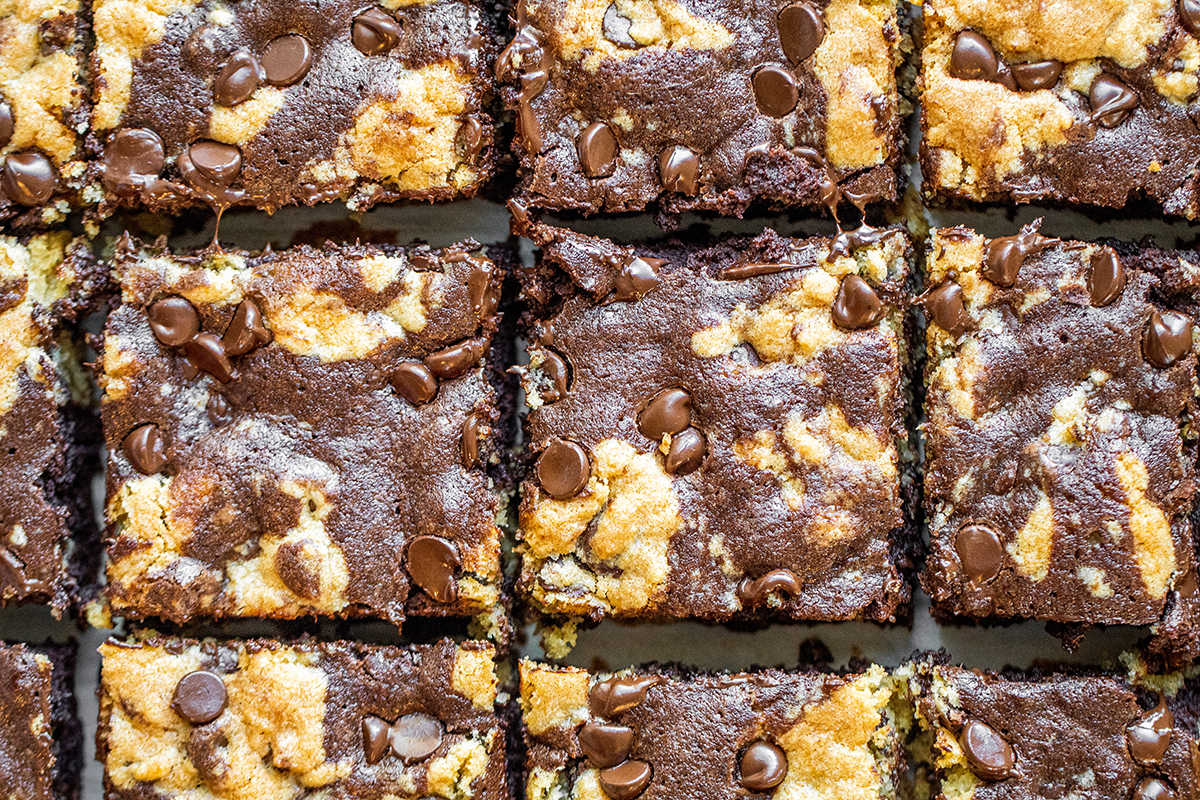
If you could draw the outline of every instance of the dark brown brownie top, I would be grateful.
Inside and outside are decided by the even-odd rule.
[[[5,794],[24,800],[58,800],[55,791],[55,753],[52,735],[52,663],[49,658],[24,645],[0,645],[0,685],[4,692],[4,710],[0,718],[0,774],[3,778]]]
[[[1186,713],[1179,675],[1162,682],[1163,695],[1143,687],[1135,692],[1125,681],[1102,676],[1030,675],[1015,679],[951,666],[920,664],[917,670],[917,717],[922,727],[933,732],[933,757],[945,800],[1044,797],[1070,797],[1085,800],[1119,798],[1135,800],[1192,800],[1200,796],[1200,763],[1194,719]]]
[[[494,800],[507,798],[503,726],[495,710],[496,686],[491,645],[449,642],[405,648],[337,642],[285,644],[273,641],[217,642],[155,637],[128,643],[111,640],[102,647],[98,757],[104,764],[107,798],[174,797],[201,791],[232,800],[284,800],[314,791],[331,800],[434,797]]]
[[[485,357],[496,326],[501,271],[473,241],[449,248],[306,247],[258,255],[231,252],[179,257],[126,240],[113,261],[123,300],[109,317],[102,366],[103,412],[109,453],[108,488],[109,550],[108,591],[115,614],[161,617],[180,622],[195,617],[336,615],[381,617],[398,624],[406,614],[475,613],[496,605],[499,575],[498,498],[485,468],[498,450],[493,430],[499,418]]]
[[[1194,491],[1195,438],[1187,422],[1195,416],[1196,370],[1191,317],[1174,309],[1194,306],[1198,271],[1196,255],[1060,241],[1039,236],[1036,223],[1014,236],[990,241],[964,228],[934,231],[929,246],[926,305],[931,321],[928,330],[925,503],[932,542],[924,583],[940,611],[977,617],[1031,617],[1059,622],[1147,624],[1162,621],[1158,634],[1176,638],[1193,653],[1198,606],[1194,542],[1188,518]]]
[[[731,618],[779,616],[799,619],[894,618],[909,596],[894,549],[902,545],[904,527],[899,449],[902,364],[906,362],[902,326],[908,240],[897,230],[849,256],[830,258],[832,239],[786,239],[769,230],[760,236],[705,243],[703,238],[629,247],[560,229],[538,226],[529,233],[542,247],[541,268],[525,275],[525,296],[536,308],[528,330],[530,362],[522,371],[530,411],[525,427],[530,469],[521,503],[522,590],[547,612],[598,616]]]
[[[355,209],[398,198],[440,199],[473,192],[490,171],[493,125],[482,110],[488,85],[486,64],[495,46],[478,6],[466,0],[390,1],[383,7],[350,0],[273,0],[228,4],[204,0],[137,1],[95,0],[96,48],[92,63],[97,82],[91,141],[92,173],[109,203],[142,203],[159,210],[206,203],[218,210],[243,203],[272,211],[286,204],[343,198]]]
[[[588,800],[682,800],[701,797],[723,800],[751,797],[810,798],[814,800],[853,800],[892,797],[901,772],[896,731],[887,707],[899,689],[880,666],[861,674],[838,675],[770,669],[748,673],[681,676],[651,668],[590,675],[584,670],[521,662],[521,696],[527,748],[527,798],[533,800],[567,796]]]
[[[737,0],[551,0],[534,4],[519,0],[515,17],[516,38],[498,59],[497,72],[507,105],[517,113],[517,147],[524,175],[516,196],[526,206],[584,212],[639,210],[656,203],[671,213],[699,207],[739,215],[755,200],[772,205],[824,206],[834,183],[857,202],[896,198],[896,167],[903,152],[903,132],[895,77],[902,38],[894,2],[887,0]]]
[[[1200,198],[1194,166],[1200,158],[1200,133],[1196,126],[1200,40],[1200,13],[1192,0],[1135,0],[1131,2],[1076,0],[1052,3],[991,3],[978,0],[932,0],[924,5],[922,113],[922,170],[929,194],[978,200],[1053,201],[1121,208],[1132,200],[1147,198],[1170,213],[1194,217],[1200,214]]]

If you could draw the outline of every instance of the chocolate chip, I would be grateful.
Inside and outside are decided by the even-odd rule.
[[[1110,247],[1101,247],[1091,257],[1091,270],[1088,277],[1088,285],[1092,306],[1101,307],[1111,304],[1123,291],[1126,281],[1125,271],[1116,253]]]
[[[842,281],[831,309],[833,321],[840,327],[852,330],[864,329],[876,325],[885,314],[885,307],[871,286],[858,275],[851,274],[846,276]]]
[[[412,763],[423,760],[436,751],[442,740],[444,730],[441,721],[422,713],[413,713],[401,717],[392,725],[389,737],[393,753],[405,763]]]
[[[1197,571],[1194,567],[1186,572],[1179,580],[1176,586],[1175,590],[1181,598],[1189,598],[1195,596],[1200,588],[1200,582],[1197,578]]]
[[[183,346],[183,351],[186,356],[197,368],[210,375],[221,383],[227,383],[231,381],[235,373],[233,366],[220,339],[211,333],[204,332],[197,335]]]
[[[365,716],[362,720],[362,726],[364,745],[364,756],[368,764],[374,764],[379,762],[387,751],[389,744],[389,735],[391,727],[386,721],[374,716]]]
[[[789,71],[776,66],[763,66],[754,72],[751,80],[757,105],[761,112],[771,117],[780,118],[787,116],[795,109],[799,98],[799,87],[793,74]]]
[[[448,604],[457,600],[457,584],[455,580],[455,573],[461,563],[456,545],[448,540],[435,536],[422,535],[415,537],[409,545],[406,560],[406,567],[414,582],[437,602]]]
[[[8,145],[12,137],[15,130],[15,118],[10,104],[6,101],[0,101],[0,148]]]
[[[222,344],[230,355],[242,355],[269,343],[272,338],[271,332],[265,327],[260,309],[252,299],[244,299],[238,306],[231,321],[222,338]]]
[[[643,702],[649,689],[664,682],[660,676],[628,676],[608,678],[595,684],[589,692],[589,708],[594,715],[607,718],[614,718]]]
[[[437,393],[438,387],[437,379],[425,364],[417,362],[399,364],[391,374],[390,381],[398,394],[413,405],[420,405],[433,399]]]
[[[208,417],[212,425],[218,427],[228,424],[232,420],[233,412],[233,407],[226,397],[220,394],[215,394],[210,397],[206,407]]]
[[[700,160],[696,153],[685,146],[675,145],[662,150],[659,156],[659,173],[661,183],[665,190],[677,192],[687,195],[695,195],[698,190]]]
[[[219,187],[228,187],[241,172],[241,154],[238,148],[231,145],[210,141],[200,141],[191,145],[187,152],[190,162],[204,179]]]
[[[8,199],[15,203],[26,206],[35,206],[43,204],[52,196],[57,184],[57,173],[49,159],[39,153],[28,151],[8,155],[5,160],[2,177],[0,177],[0,188]]]
[[[594,767],[603,768],[616,766],[628,758],[635,740],[635,731],[631,728],[618,725],[611,725],[599,722],[590,721],[582,726],[578,734],[578,739],[581,749]]]
[[[121,196],[132,196],[143,186],[147,179],[158,175],[166,163],[164,146],[160,137],[152,130],[141,128],[130,128],[118,131],[108,141],[101,164],[101,178],[107,189]]]
[[[976,720],[971,720],[964,725],[960,735],[960,742],[970,770],[979,777],[991,781],[1002,780],[1011,776],[1015,762],[1015,754],[1010,744],[995,729],[983,722]]]
[[[1194,37],[1200,38],[1200,0],[1179,0],[1178,5],[1178,10],[1180,22],[1187,32]]]
[[[472,270],[467,279],[468,296],[473,310],[480,318],[490,318],[494,313],[499,301],[498,292],[493,291],[493,280],[495,269],[491,262],[485,259],[469,259],[472,263]]]
[[[998,575],[1003,562],[1004,549],[999,536],[992,528],[981,524],[970,524],[960,529],[955,540],[955,550],[961,563],[963,572],[969,581],[975,584],[985,583],[993,579]]]
[[[638,418],[638,429],[644,436],[657,442],[662,440],[664,434],[677,434],[690,426],[692,413],[691,396],[686,390],[679,388],[669,388],[658,393],[648,402]]]
[[[199,331],[200,323],[199,315],[193,305],[182,297],[169,297],[157,301],[150,306],[147,314],[150,327],[157,340],[165,345],[175,347],[182,346],[192,339]]]
[[[1014,236],[1000,237],[990,241],[985,250],[985,261],[982,273],[984,277],[996,285],[1006,288],[1015,286],[1019,271],[1028,257],[1040,253],[1059,241],[1042,236],[1036,231],[1041,219],[1033,223],[1023,227],[1020,233]]]
[[[791,64],[797,65],[810,57],[823,42],[825,35],[825,26],[819,13],[808,3],[800,2],[786,6],[778,13],[777,24],[781,45],[784,53]]]
[[[1154,766],[1161,763],[1171,740],[1175,722],[1173,713],[1166,707],[1164,697],[1160,695],[1158,704],[1139,720],[1126,728],[1127,745],[1132,758],[1141,765]]]
[[[299,597],[314,600],[320,598],[320,577],[310,568],[306,554],[306,549],[314,545],[309,538],[300,541],[283,543],[277,550],[274,559],[275,572],[286,587]]]
[[[1158,368],[1168,368],[1186,355],[1192,349],[1193,337],[1193,327],[1191,319],[1179,313],[1168,311],[1160,313],[1156,311],[1152,313],[1142,341],[1143,354],[1152,365]]]
[[[486,349],[488,342],[487,337],[478,337],[473,339],[469,339],[443,349],[425,357],[424,364],[439,378],[445,380],[453,379],[465,373],[477,364]]]
[[[638,43],[633,39],[630,33],[632,25],[632,20],[620,14],[615,3],[611,3],[606,9],[603,19],[603,33],[604,37],[621,48],[632,49],[638,47]]]
[[[624,263],[614,282],[614,300],[621,302],[635,301],[660,285],[658,270],[667,263],[665,260],[651,257],[632,257]]]
[[[615,170],[618,151],[618,143],[612,130],[606,123],[594,122],[584,128],[577,137],[576,144],[582,170],[588,178],[601,178],[611,176]]]
[[[740,760],[741,786],[753,792],[763,792],[771,790],[782,783],[788,773],[788,764],[786,755],[782,749],[774,743],[764,740],[759,740],[750,744]]]
[[[1013,64],[1009,67],[1017,85],[1022,91],[1034,91],[1053,88],[1057,84],[1063,69],[1063,63],[1059,61],[1048,60],[1044,61]]]
[[[919,300],[934,323],[953,336],[958,336],[966,330],[971,321],[966,309],[962,289],[955,281],[947,280]]]
[[[789,597],[796,597],[801,592],[801,583],[795,574],[789,569],[777,569],[768,572],[756,579],[745,578],[739,583],[737,591],[739,598],[744,606],[753,607],[762,603],[768,596],[777,591]]]
[[[461,457],[463,467],[467,469],[473,468],[479,460],[479,434],[480,422],[476,413],[470,413],[464,420],[462,428]]]
[[[261,78],[261,69],[257,60],[253,54],[246,51],[239,51],[232,54],[218,74],[213,86],[214,100],[217,105],[228,107],[235,106],[249,99],[258,88]]]
[[[565,499],[577,495],[587,484],[590,473],[590,464],[588,456],[581,446],[573,442],[561,439],[553,439],[538,459],[536,468],[538,480],[543,489],[554,499]]]
[[[1177,800],[1177,796],[1173,789],[1161,779],[1154,777],[1142,778],[1135,788],[1131,796],[1131,800]]]
[[[312,50],[306,38],[298,34],[290,34],[274,38],[262,53],[260,61],[265,81],[270,85],[282,87],[294,85],[303,79],[310,69],[312,60]]]
[[[952,51],[949,70],[952,77],[964,80],[976,80],[993,81],[997,79],[1000,67],[1000,61],[988,40],[975,32],[967,30],[959,33]]]
[[[673,436],[664,465],[666,472],[675,475],[686,475],[692,473],[701,466],[707,453],[707,444],[704,436],[696,428],[688,428],[677,435]]]
[[[157,424],[149,423],[137,427],[126,436],[122,443],[122,450],[134,468],[146,476],[158,473],[165,467],[167,462],[165,443]]]
[[[1114,128],[1120,125],[1139,104],[1139,98],[1129,87],[1112,76],[1102,73],[1092,84],[1089,94],[1089,102],[1092,113],[1092,120],[1107,128]]]
[[[473,163],[481,151],[483,142],[483,125],[474,117],[467,117],[460,126],[455,137],[455,148],[465,163]]]
[[[558,401],[564,398],[568,392],[569,370],[568,366],[564,359],[555,352],[547,350],[540,367],[541,371],[550,381],[550,386],[539,393],[543,403],[550,404]]]
[[[189,760],[202,780],[211,787],[218,787],[224,780],[230,768],[230,763],[224,751],[229,745],[228,735],[221,724],[204,724],[193,728],[188,737],[185,748]]]
[[[219,676],[209,671],[200,670],[191,672],[180,679],[174,690],[171,707],[181,716],[195,725],[205,724],[217,718],[226,709],[227,695],[225,684]]]
[[[399,23],[382,9],[372,8],[355,17],[352,24],[352,41],[356,49],[369,56],[380,55],[392,50],[399,44],[402,31]]]
[[[652,768],[648,763],[634,760],[629,760],[617,766],[602,770],[599,774],[599,782],[604,793],[614,800],[632,800],[643,792],[651,780],[652,774]]]

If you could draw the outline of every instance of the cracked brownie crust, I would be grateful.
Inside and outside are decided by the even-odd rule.
[[[474,241],[449,248],[303,247],[281,253],[210,253],[182,257],[126,239],[113,264],[123,294],[107,325],[102,368],[103,412],[108,447],[108,594],[114,614],[184,621],[198,617],[372,616],[399,624],[407,612],[423,615],[474,614],[496,608],[499,600],[498,488],[487,472],[499,457],[497,394],[487,357],[498,318],[496,307],[503,272]]]
[[[831,258],[830,239],[793,240],[768,231],[755,239],[726,239],[709,245],[649,244],[630,246],[538,225],[528,233],[542,248],[540,268],[523,276],[525,296],[535,310],[528,326],[530,364],[521,371],[530,410],[525,426],[529,468],[520,505],[521,592],[541,610],[553,614],[639,618],[895,619],[907,602],[903,476],[902,374],[907,357],[902,327],[908,241],[899,230],[882,234],[876,243]]]
[[[508,796],[504,750],[504,724],[495,712],[496,686],[491,645],[449,642],[405,648],[340,642],[287,644],[261,640],[221,642],[152,637],[128,642],[111,640],[102,647],[98,757],[105,766],[106,796],[109,800],[209,796],[230,800],[284,800],[311,793],[334,799],[374,800],[435,797],[450,800],[501,800]]]
[[[0,644],[0,686],[5,687],[4,712],[0,722],[0,774],[3,778],[6,795],[24,800],[75,800],[79,795],[82,754],[82,731],[77,717],[73,690],[75,645],[49,645],[41,646]]]

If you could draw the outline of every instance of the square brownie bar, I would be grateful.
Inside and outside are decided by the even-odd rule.
[[[877,665],[857,674],[825,674],[814,671],[760,670],[748,673],[690,673],[657,665],[613,673],[590,674],[585,670],[521,661],[521,699],[527,756],[525,800],[549,800],[564,797],[618,800],[736,800],[747,797],[804,798],[808,800],[881,800],[900,796],[905,769],[897,722],[905,717],[903,686]]]
[[[623,0],[583,3],[561,0],[533,3],[517,0],[514,41],[500,55],[496,69],[506,104],[517,116],[516,144],[522,168],[516,200],[524,206],[585,213],[635,211],[653,204],[670,213],[702,208],[740,216],[751,204],[835,208],[842,196],[857,204],[897,198],[897,167],[904,155],[903,113],[896,77],[907,41],[893,0]]]
[[[934,230],[928,248],[925,306],[928,312],[925,503],[931,542],[923,583],[939,616],[984,619],[1034,618],[1069,626],[1104,624],[1155,625],[1160,647],[1196,656],[1200,600],[1196,591],[1196,542],[1190,519],[1195,489],[1196,346],[1191,316],[1200,279],[1200,254],[1055,240],[1038,234],[1038,221],[1014,235],[990,240],[965,228]]]
[[[84,180],[83,136],[87,128],[86,89],[83,80],[85,30],[80,0],[19,0],[0,8],[0,131],[0,220],[19,227],[54,223],[63,220],[77,199]]]
[[[103,646],[97,757],[105,766],[105,795],[108,800],[210,796],[234,800],[282,800],[311,795],[334,800],[395,800],[434,797],[468,800],[508,800],[504,724],[495,707],[497,696],[493,646],[472,641],[459,645],[449,641],[406,648],[303,640],[293,644],[261,640],[221,642],[152,637],[128,642],[111,640]]]
[[[205,203],[217,210],[244,204],[272,211],[286,205],[342,198],[353,210],[396,199],[441,200],[474,193],[492,171],[492,123],[484,108],[491,91],[489,67],[495,47],[487,20],[474,0],[371,4],[352,0],[269,0],[230,4],[214,0],[94,0],[96,97],[89,142],[92,177],[104,211],[114,205],[142,205],[167,212]]]
[[[82,730],[77,716],[74,689],[75,645],[0,644],[0,686],[4,691],[3,712],[0,716],[0,778],[5,796],[22,800],[74,800],[79,797],[83,750]]]
[[[208,252],[182,257],[126,239],[112,264],[123,295],[108,319],[102,366],[103,416],[108,447],[108,595],[113,613],[133,618],[160,617],[179,623],[195,618],[332,616],[381,618],[399,625],[407,612],[419,615],[500,614],[500,488],[488,472],[502,450],[495,370],[489,362],[504,271],[472,240],[446,249],[351,246],[301,247],[278,253]]]
[[[541,247],[540,267],[521,276],[532,313],[526,324],[530,361],[522,376],[530,412],[525,423],[528,466],[520,509],[521,594],[543,613],[586,617],[834,620],[862,618],[892,622],[906,613],[910,590],[904,574],[913,537],[903,506],[912,489],[901,463],[907,440],[902,413],[907,355],[904,327],[909,242],[900,230],[876,231],[872,241],[851,250],[843,238],[789,239],[768,230],[757,237],[704,241],[704,236],[631,246],[539,225],[528,232]]]
[[[1195,123],[1200,70],[1200,6],[1190,0],[1138,0],[1100,4],[1074,1],[1050,3],[1016,2],[1001,4],[963,0],[928,0],[924,4],[921,93],[922,173],[928,196],[982,201],[1048,202],[1119,208],[1134,200],[1147,200],[1171,213],[1193,218],[1200,214],[1200,190],[1194,166],[1200,158],[1200,136]]]
[[[929,795],[947,800],[992,800],[996,798],[1071,797],[1080,800],[1181,800],[1200,797],[1196,726],[1200,695],[1195,679],[1185,680],[1182,675],[1142,676],[1144,681],[1133,685],[1115,675],[1006,670],[1002,673],[969,670],[943,663],[943,658],[926,658],[897,672],[909,674],[917,721],[914,750],[925,751]]]
[[[94,385],[82,366],[82,344],[67,324],[83,315],[103,278],[101,268],[83,241],[61,232],[19,238],[0,236],[0,605],[31,602],[50,604],[56,617],[78,606],[81,587],[94,583],[99,561],[99,534],[91,501],[90,479],[98,472],[99,423],[95,411]]]

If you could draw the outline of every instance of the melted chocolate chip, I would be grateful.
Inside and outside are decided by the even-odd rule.
[[[1064,66],[1061,61],[1047,60],[1048,61],[1030,62],[1011,65],[1010,69],[1017,86],[1023,91],[1034,91],[1053,88],[1058,82]]]
[[[1175,722],[1173,713],[1166,707],[1164,698],[1160,694],[1159,703],[1139,720],[1126,728],[1127,744],[1131,757],[1141,765],[1154,766],[1161,763],[1171,740]]]
[[[470,413],[464,420],[462,428],[461,456],[463,468],[472,469],[479,461],[479,436],[480,422],[476,413]]]
[[[222,338],[222,344],[230,355],[242,355],[271,342],[272,335],[264,324],[261,312],[257,304],[252,299],[244,299],[238,306],[231,321]]]
[[[6,101],[0,101],[0,148],[8,145],[13,135],[15,128],[15,118],[10,104]]]
[[[1185,356],[1192,349],[1193,335],[1193,325],[1190,318],[1175,312],[1167,311],[1161,313],[1156,311],[1151,314],[1150,320],[1143,337],[1142,346],[1143,354],[1152,365],[1158,368],[1168,368]]]
[[[541,365],[541,371],[550,381],[550,386],[542,391],[540,396],[544,404],[554,403],[564,398],[568,392],[569,370],[567,363],[560,355],[552,351],[547,350]]]
[[[491,262],[483,259],[470,259],[472,263],[472,270],[467,279],[468,296],[474,313],[483,319],[493,316],[499,301],[498,293],[493,290],[493,280],[495,269]]]
[[[481,151],[483,143],[483,127],[477,118],[469,116],[462,123],[455,137],[455,148],[465,163],[473,163]]]
[[[234,410],[232,405],[225,396],[219,394],[215,394],[210,397],[206,407],[208,418],[213,426],[218,427],[228,424],[232,419]]]
[[[671,443],[664,465],[665,472],[675,475],[687,475],[699,468],[707,455],[707,444],[704,436],[696,428],[688,428],[672,438]]]
[[[700,161],[698,155],[690,149],[680,144],[663,149],[659,156],[659,173],[661,183],[665,190],[694,196],[698,190]]]
[[[184,345],[183,350],[188,359],[199,369],[207,373],[220,382],[227,383],[231,381],[234,375],[234,370],[222,343],[214,334],[205,332],[197,335]]]
[[[400,717],[391,727],[389,736],[392,752],[405,763],[412,763],[423,760],[435,752],[441,743],[444,731],[442,724],[439,720],[422,713],[413,713]]]
[[[821,16],[812,6],[805,2],[798,2],[782,8],[777,17],[777,24],[781,45],[784,53],[791,64],[797,65],[809,58],[823,42],[825,35],[825,27]]]
[[[794,75],[789,71],[776,66],[764,66],[755,71],[751,79],[757,105],[761,112],[771,117],[780,118],[787,116],[795,109],[799,98],[799,88]]]
[[[787,756],[780,747],[773,743],[765,740],[759,740],[750,744],[742,756],[740,763],[741,785],[752,792],[763,792],[768,791],[780,785],[786,777],[788,770]]]
[[[151,423],[138,426],[126,436],[122,443],[122,450],[134,468],[146,476],[158,473],[165,467],[167,462],[165,442],[157,425]]]
[[[581,749],[594,767],[601,768],[613,767],[625,761],[628,757],[634,744],[635,734],[633,729],[625,726],[604,724],[600,722],[590,721],[583,725],[579,731],[578,738]]]
[[[988,40],[975,32],[967,30],[959,33],[951,54],[949,72],[952,77],[964,80],[974,80],[995,81],[999,75],[1000,61]]]
[[[745,607],[753,607],[759,605],[774,592],[778,591],[789,597],[798,596],[802,588],[800,580],[790,569],[777,569],[768,572],[756,579],[745,578],[739,583],[737,591],[740,600]]]
[[[614,299],[619,302],[635,301],[660,285],[658,274],[659,269],[667,263],[665,260],[651,257],[634,257],[624,263],[614,282]]]
[[[413,405],[420,405],[433,399],[437,393],[438,387],[437,379],[426,365],[415,361],[414,363],[403,363],[397,366],[391,374],[390,381],[398,394]]]
[[[285,87],[293,85],[302,80],[311,68],[312,58],[311,46],[304,36],[297,34],[290,34],[278,37],[269,43],[261,55],[260,62],[265,82],[274,86]]]
[[[49,159],[39,153],[29,151],[7,155],[4,163],[3,173],[0,177],[0,188],[8,199],[15,203],[26,206],[38,206],[49,200],[57,185],[57,173]]]
[[[632,37],[630,33],[632,25],[632,20],[620,14],[615,3],[611,3],[606,9],[603,19],[603,34],[605,38],[619,47],[629,49],[637,48],[638,44]]]
[[[1178,5],[1179,20],[1186,31],[1196,38],[1200,38],[1200,0],[1179,0]]]
[[[657,676],[642,676],[612,677],[594,684],[589,693],[589,708],[594,715],[612,719],[643,702],[650,688],[665,682],[664,678]]]
[[[463,341],[426,356],[424,360],[425,365],[439,378],[443,380],[453,379],[465,373],[477,364],[486,349],[489,341],[485,336]]]
[[[402,30],[399,23],[390,15],[380,8],[372,8],[356,16],[353,21],[351,34],[354,47],[367,56],[381,55],[395,48],[400,42]]]
[[[1179,596],[1183,598],[1189,598],[1195,596],[1200,588],[1200,582],[1197,578],[1197,571],[1194,567],[1186,572],[1179,580],[1176,586],[1176,591]]]
[[[457,600],[457,584],[455,580],[455,574],[461,562],[456,545],[448,540],[438,537],[425,535],[414,538],[408,547],[406,565],[409,573],[415,583],[437,602],[449,604]]]
[[[1004,549],[999,536],[991,527],[979,524],[971,524],[960,529],[955,540],[955,550],[959,558],[964,575],[974,584],[986,583],[998,575],[1003,563]]]
[[[690,426],[692,413],[691,396],[686,390],[679,388],[669,388],[658,393],[648,402],[638,419],[638,429],[644,436],[657,442],[662,440],[664,434],[678,434]]]
[[[205,724],[217,718],[226,709],[227,695],[224,683],[219,676],[211,672],[202,670],[189,673],[179,680],[174,690],[171,707],[181,716],[195,725]]]
[[[180,297],[169,297],[157,301],[148,308],[148,320],[152,331],[157,340],[167,346],[178,347],[187,343],[199,332],[200,322],[198,313],[190,302]]]
[[[606,123],[594,122],[584,128],[575,141],[583,173],[590,178],[601,178],[611,176],[615,170],[619,148],[616,138],[612,130]]]
[[[960,742],[970,770],[979,777],[989,781],[999,781],[1011,776],[1015,762],[1015,754],[1010,744],[992,727],[978,720],[971,720],[964,725],[960,735]]]
[[[132,128],[119,131],[108,140],[101,164],[101,175],[105,188],[121,196],[133,196],[148,180],[157,176],[166,163],[164,146],[160,137],[152,130],[141,128]]]
[[[1089,94],[1089,102],[1092,113],[1092,120],[1107,128],[1114,128],[1120,125],[1139,104],[1139,98],[1128,86],[1110,75],[1100,74],[1092,84]]]
[[[831,308],[833,320],[840,327],[852,330],[864,329],[876,325],[885,314],[885,307],[871,286],[858,275],[851,274],[844,278]]]
[[[304,551],[313,544],[309,538],[300,541],[283,543],[277,550],[274,559],[274,566],[276,573],[287,588],[300,597],[313,600],[320,598],[320,578],[310,567]]]
[[[1093,254],[1091,261],[1091,268],[1088,278],[1088,285],[1092,306],[1101,307],[1111,304],[1123,291],[1126,281],[1126,274],[1117,254],[1110,247],[1102,247]]]
[[[1042,236],[1037,231],[1041,219],[1025,227],[1015,236],[1001,237],[991,240],[985,249],[985,259],[982,275],[996,285],[1007,288],[1015,285],[1019,272],[1026,259],[1047,249],[1059,240]]]
[[[958,336],[967,329],[971,321],[966,309],[961,286],[952,280],[947,280],[919,300],[934,323],[953,336]]]
[[[228,773],[230,765],[225,753],[229,744],[228,735],[221,724],[204,724],[193,728],[188,737],[185,747],[188,758],[203,781],[211,786],[218,786]]]
[[[374,764],[379,762],[387,751],[389,746],[390,725],[385,721],[375,716],[365,716],[362,721],[362,726],[364,745],[364,756],[368,764]]]
[[[599,782],[604,793],[614,800],[632,800],[643,792],[651,780],[652,774],[652,768],[648,763],[634,760],[629,760],[617,766],[602,770],[599,774]]]
[[[245,51],[239,51],[232,54],[218,75],[214,83],[214,100],[217,105],[228,107],[235,106],[249,99],[259,86],[261,78],[261,69],[257,60],[253,54]]]
[[[200,141],[191,145],[187,152],[190,162],[204,179],[218,187],[228,187],[240,174],[242,163],[241,154],[238,148],[231,145],[210,141]]]
[[[1177,800],[1177,794],[1165,781],[1155,777],[1148,777],[1141,780],[1134,789],[1131,795],[1131,800]]]
[[[577,495],[587,484],[590,473],[590,464],[588,456],[581,446],[573,442],[561,439],[553,439],[538,459],[536,468],[539,483],[550,496],[556,499],[565,499]]]

